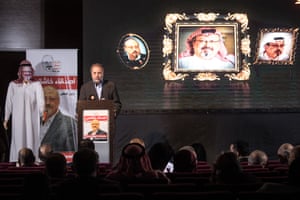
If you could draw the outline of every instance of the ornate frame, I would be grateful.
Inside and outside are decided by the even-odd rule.
[[[218,13],[195,13],[191,15],[175,13],[168,13],[165,18],[165,32],[163,40],[163,45],[162,52],[164,60],[163,65],[163,75],[164,79],[169,81],[180,80],[185,80],[187,76],[192,76],[193,80],[203,81],[210,80],[210,81],[219,80],[223,78],[230,80],[248,80],[250,76],[249,59],[251,51],[250,44],[250,37],[247,33],[248,27],[248,19],[246,14],[240,13],[221,15]],[[238,66],[233,69],[228,71],[224,70],[218,71],[219,70],[207,71],[194,71],[190,70],[186,71],[178,70],[177,65],[179,50],[179,36],[178,31],[181,26],[193,27],[194,26],[198,27],[205,26],[218,26],[223,27],[231,26],[237,29],[233,34],[236,34],[234,46]]]
[[[256,54],[254,63],[252,64],[261,64],[282,65],[291,65],[294,63],[295,59],[295,54],[296,44],[298,33],[299,28],[262,28],[258,33],[258,37],[256,46],[257,46]],[[277,52],[281,54],[279,55],[274,59],[270,59],[266,57],[266,52],[268,47],[273,43],[275,38],[279,39],[284,40],[284,47],[282,52],[283,53]],[[278,51],[278,44],[276,44],[277,48],[273,47],[274,51]]]

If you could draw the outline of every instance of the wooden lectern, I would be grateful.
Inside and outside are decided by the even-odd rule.
[[[95,101],[87,100],[79,100],[77,103],[78,125],[78,143],[83,139],[87,138],[92,139],[95,145],[95,149],[98,153],[100,157],[100,163],[113,163],[113,144],[115,132],[115,124],[114,109],[114,105],[112,100],[93,100]],[[95,135],[91,133],[93,128],[91,122],[95,120],[99,122],[98,126],[102,133],[104,132],[107,134]]]

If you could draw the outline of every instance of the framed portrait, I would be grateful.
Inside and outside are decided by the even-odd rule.
[[[236,80],[248,80],[250,76],[250,70],[248,60],[251,51],[250,46],[250,39],[247,33],[248,27],[248,20],[247,15],[241,13],[220,15],[219,13],[195,13],[191,15],[175,13],[166,14],[165,23],[165,34],[163,40],[163,52],[164,62],[163,75],[165,80],[184,80],[189,77],[195,80],[203,81],[208,80],[210,81],[223,79]]]
[[[295,60],[295,54],[296,42],[298,34],[298,28],[288,28],[290,29],[283,28],[265,28],[260,30],[258,34],[256,54],[254,64],[260,64],[283,65],[292,65]]]
[[[130,69],[137,70],[138,70],[146,66],[149,60],[150,54],[149,48],[148,45],[144,39],[140,36],[136,34],[132,33],[128,33],[121,37],[120,41],[118,46],[117,53],[121,61],[124,65]]]
[[[177,72],[239,72],[238,51],[237,45],[238,39],[238,23],[219,23],[205,24],[198,22],[200,23],[176,23],[175,28],[175,44],[176,50],[175,54],[174,71]]]

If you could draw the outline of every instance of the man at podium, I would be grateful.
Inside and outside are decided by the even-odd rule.
[[[113,81],[107,80],[104,79],[104,68],[102,64],[98,63],[95,63],[91,65],[90,70],[91,76],[91,80],[85,83],[81,86],[80,91],[79,100],[112,100],[114,104],[114,114],[116,118],[120,111],[122,106],[116,85]]]

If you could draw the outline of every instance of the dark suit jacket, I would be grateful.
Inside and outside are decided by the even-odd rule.
[[[59,151],[57,152],[64,151],[75,151],[75,145],[77,145],[76,140],[77,142],[77,121],[73,118],[69,116],[65,115],[59,111],[53,120],[50,126],[41,143],[47,143],[51,144],[54,152]]]
[[[102,92],[101,97],[98,97],[94,82],[91,80],[81,86],[79,98],[79,100],[95,100],[104,98],[106,100],[113,100],[114,104],[114,108],[116,113],[116,117],[118,115],[120,111],[122,106],[119,96],[117,88],[114,82],[108,80],[104,80],[103,83],[102,88]],[[94,97],[94,99],[92,98],[90,97]]]
[[[104,131],[100,129],[98,129],[96,133],[96,135],[106,135],[108,134]],[[90,135],[94,132],[92,131],[90,131],[89,130],[88,135]]]
[[[137,60],[131,61],[133,60],[129,60],[127,54],[124,54],[122,58],[125,64],[130,67],[139,67],[145,64],[147,58],[146,54],[140,54],[140,58]]]

